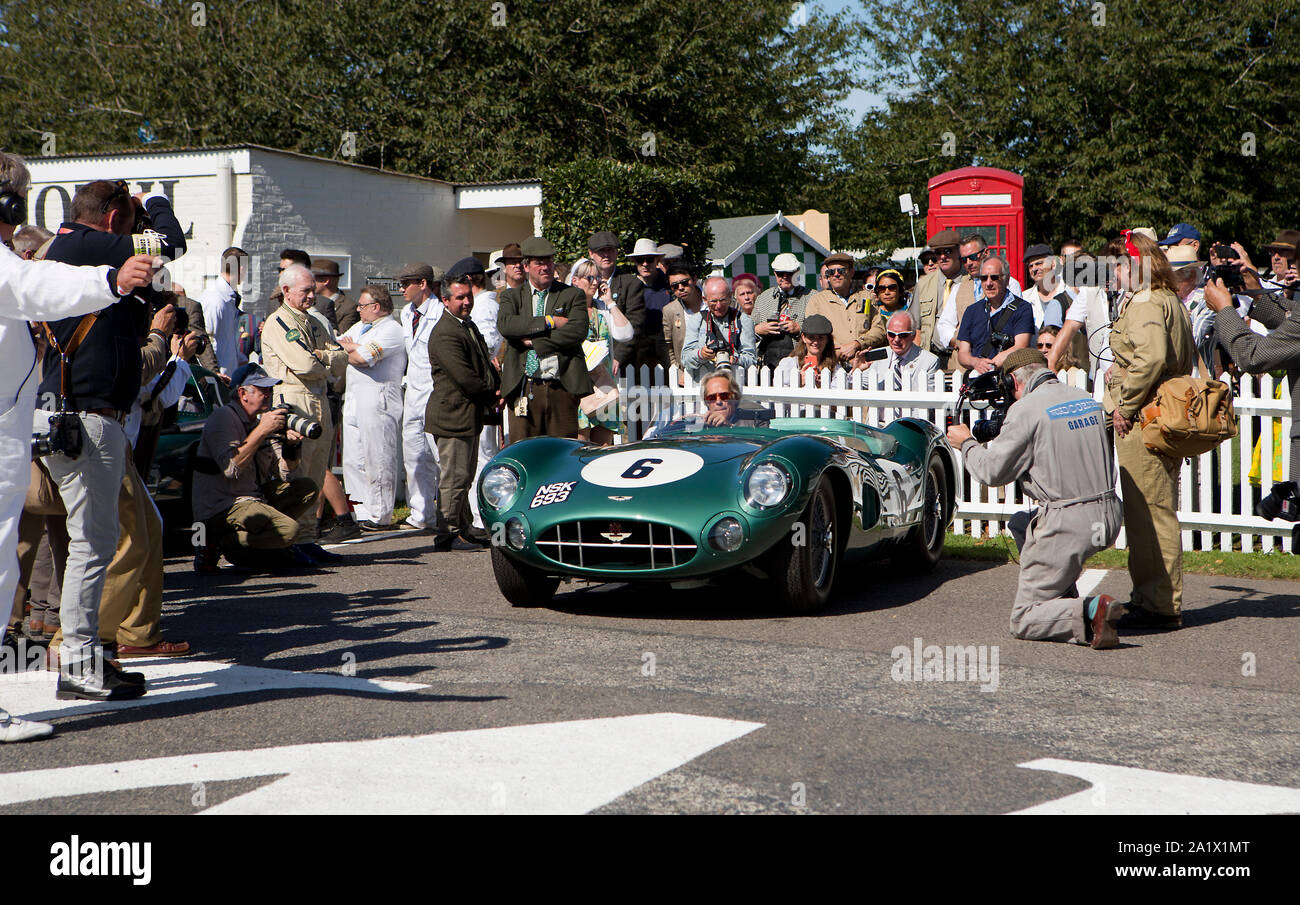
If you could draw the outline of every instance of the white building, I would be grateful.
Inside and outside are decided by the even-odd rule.
[[[28,198],[30,222],[54,231],[66,219],[75,188],[95,179],[124,179],[133,191],[160,191],[169,197],[188,237],[188,253],[168,267],[173,279],[195,298],[218,271],[220,251],[235,244],[251,255],[251,270],[241,288],[246,312],[263,315],[277,276],[279,250],[301,248],[313,258],[330,258],[340,263],[341,287],[355,291],[369,281],[391,280],[407,262],[424,262],[445,268],[471,253],[487,264],[491,252],[539,233],[541,186],[537,181],[459,184],[253,145],[223,147],[33,158],[27,161],[33,180]]]

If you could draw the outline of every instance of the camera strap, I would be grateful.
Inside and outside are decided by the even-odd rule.
[[[72,357],[98,318],[98,313],[91,313],[82,318],[68,343],[66,347],[61,347],[55,334],[48,321],[41,323],[51,347],[59,354],[61,371],[60,382],[60,396],[66,399],[68,392],[68,375]]]
[[[988,358],[1002,349],[994,350],[994,335],[1003,334],[1010,319],[1019,306],[1019,302],[1017,298],[1004,308],[998,316],[996,324],[990,318],[990,335],[983,357]]]

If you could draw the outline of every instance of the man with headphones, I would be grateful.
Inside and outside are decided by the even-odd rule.
[[[34,420],[37,373],[35,351],[28,322],[88,314],[112,305],[122,296],[149,284],[154,272],[152,256],[132,255],[119,267],[77,267],[49,261],[25,261],[8,249],[16,227],[27,219],[25,197],[31,178],[21,158],[0,152],[0,236],[6,247],[0,251],[0,364],[0,600],[12,600],[18,579],[17,528],[27,490],[32,434],[44,426]],[[14,718],[0,708],[0,742],[22,741],[51,734],[52,725]],[[101,683],[106,671],[99,671]]]

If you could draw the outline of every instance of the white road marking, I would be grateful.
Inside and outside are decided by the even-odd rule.
[[[285,774],[282,778],[203,811],[210,814],[382,814],[421,813],[582,814],[602,806],[658,776],[757,729],[764,724],[673,713],[662,713],[350,742],[327,743],[170,757],[0,774],[0,805],[60,796],[82,795],[172,785],[186,785],[186,802],[192,784]]]
[[[31,719],[40,720],[214,696],[282,689],[306,689],[385,694],[414,691],[429,687],[423,684],[389,680],[378,680],[322,673],[308,673],[238,665],[224,662],[174,659],[122,660],[124,670],[144,672],[148,688],[146,695],[135,700],[118,702],[58,701],[55,697],[56,674],[49,670],[0,676],[0,702],[12,713]]]
[[[1076,582],[1076,586],[1079,597],[1084,598],[1090,596],[1095,589],[1097,588],[1107,575],[1108,570],[1100,569],[1085,569]]]
[[[1111,765],[1053,759],[1040,759],[1017,765],[1024,768],[1067,774],[1090,782],[1093,787],[1074,794],[1012,813],[1026,815],[1075,815],[1079,814],[1168,815],[1274,814],[1300,812],[1300,789],[1183,775]]]

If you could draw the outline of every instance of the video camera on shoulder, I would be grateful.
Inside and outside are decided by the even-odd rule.
[[[967,377],[962,386],[953,412],[946,417],[946,426],[950,427],[961,420],[962,411],[966,407],[985,414],[971,425],[972,436],[980,443],[987,443],[999,435],[1008,410],[1015,400],[1015,387],[1011,378],[998,367],[974,377]]]

